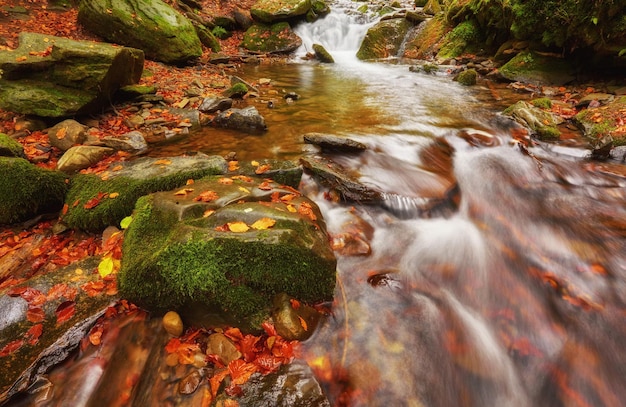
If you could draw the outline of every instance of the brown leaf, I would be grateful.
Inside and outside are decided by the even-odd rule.
[[[75,301],[65,301],[58,306],[55,312],[57,319],[57,326],[69,320],[74,316],[75,310]]]
[[[211,202],[219,198],[219,197],[215,191],[208,190],[201,193],[196,197],[193,199],[194,201],[205,202]]]

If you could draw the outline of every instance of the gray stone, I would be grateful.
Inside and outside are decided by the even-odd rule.
[[[213,97],[205,98],[202,102],[198,108],[199,111],[205,113],[214,113],[218,111],[223,111],[231,108],[233,104],[233,100],[231,98]]]
[[[345,152],[360,152],[366,150],[367,146],[364,144],[346,137],[317,133],[308,133],[303,136],[304,143],[306,143],[315,145],[319,147],[324,151]]]
[[[250,106],[243,109],[232,108],[218,114],[213,120],[213,124],[219,127],[231,129],[244,132],[255,133],[267,131],[265,120],[254,106]]]
[[[148,145],[143,135],[140,131],[133,131],[114,137],[108,136],[101,139],[105,146],[112,148],[116,150],[128,152],[132,154],[140,154],[146,152],[148,148]]]

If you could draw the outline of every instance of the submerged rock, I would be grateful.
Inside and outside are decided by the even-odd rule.
[[[3,73],[0,80],[0,108],[19,113],[47,117],[64,117],[95,112],[110,104],[114,94],[119,88],[139,81],[143,68],[144,56],[142,50],[86,41],[78,41],[41,34],[22,32],[19,37],[19,46],[16,50],[0,51],[0,69]]]
[[[324,63],[333,63],[335,62],[331,54],[320,44],[313,44],[312,48],[315,53],[316,58],[321,62]]]
[[[140,199],[137,203],[131,224],[126,232],[123,250],[124,261],[118,277],[120,292],[126,298],[152,311],[179,310],[184,320],[187,310],[193,309],[195,315],[217,313],[224,322],[246,329],[258,328],[263,320],[268,317],[273,297],[282,291],[303,302],[313,303],[332,299],[334,290],[336,263],[319,210],[315,204],[292,189],[284,188],[275,183],[244,177],[223,178],[209,177],[180,190],[155,193]],[[215,319],[196,321],[206,326],[216,324]]]

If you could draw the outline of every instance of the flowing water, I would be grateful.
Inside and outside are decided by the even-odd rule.
[[[357,155],[326,155],[367,185],[382,192],[385,201],[379,206],[337,202],[311,178],[306,175],[301,188],[321,206],[338,256],[338,282],[332,315],[303,346],[303,354],[334,405],[365,406],[623,406],[626,399],[626,193],[626,170],[621,162],[596,163],[587,159],[588,151],[580,147],[539,144],[525,147],[516,138],[516,128],[495,113],[520,96],[499,88],[499,100],[493,99],[493,91],[483,87],[465,88],[451,81],[449,76],[412,73],[402,61],[360,62],[353,56],[370,22],[363,21],[337,3],[332,14],[313,24],[297,27],[307,52],[313,42],[322,43],[338,62],[330,66],[304,60],[285,65],[244,66],[237,74],[252,82],[264,77],[272,79],[272,87],[262,88],[261,97],[250,101],[265,115],[269,130],[265,135],[248,135],[211,129],[156,152],[164,155],[197,149],[213,155],[236,151],[240,160],[264,158],[296,159],[312,150],[302,143],[302,133],[318,132],[347,136],[367,144],[368,150]],[[296,92],[301,97],[290,105],[281,97],[285,92]]]

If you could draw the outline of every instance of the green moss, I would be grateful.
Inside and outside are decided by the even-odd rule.
[[[463,71],[457,76],[456,80],[461,84],[465,86],[472,86],[476,84],[478,75],[475,69],[468,69],[464,71]]]
[[[405,37],[412,25],[409,21],[403,18],[398,18],[381,21],[369,29],[361,44],[361,45],[356,55],[358,59],[363,60],[382,58],[395,57]]]
[[[209,175],[221,173],[216,168],[207,168],[150,178],[144,180],[125,177],[117,177],[104,181],[97,176],[80,174],[72,178],[70,190],[66,199],[69,209],[63,219],[71,227],[89,231],[98,232],[111,225],[118,225],[123,218],[131,214],[136,202],[140,197],[156,191],[173,189],[183,185],[189,178],[198,178]],[[103,198],[96,207],[89,209],[83,207],[87,202],[96,197],[101,193],[109,194],[114,192],[119,194],[115,199]]]
[[[254,24],[244,33],[244,37],[242,43],[243,47],[251,51],[272,53],[289,52],[294,50],[301,45],[302,41],[292,30],[288,22],[281,22],[272,25],[260,24]]]
[[[0,133],[0,156],[16,157],[20,157],[24,158],[24,150],[22,145],[18,142],[9,136],[3,133]]]
[[[0,224],[8,224],[25,220],[39,213],[58,211],[62,206],[67,190],[66,176],[60,172],[47,170],[38,167],[21,158],[14,158],[0,157],[0,206]]]
[[[461,23],[455,27],[453,29],[443,40],[443,44],[437,56],[440,59],[454,58],[466,52],[476,52],[483,40],[483,37],[475,22],[469,20]]]
[[[531,103],[533,106],[544,109],[551,109],[552,107],[552,101],[548,98],[543,97],[545,98],[540,98],[532,100]]]
[[[242,98],[247,92],[248,94],[248,87],[243,83],[240,82],[236,83],[228,89],[223,92],[224,97],[237,98]]]
[[[444,16],[441,13],[422,23],[414,39],[408,41],[405,45],[404,57],[416,59],[425,59],[430,58],[435,51],[436,45],[444,35],[448,28],[446,24]]]
[[[541,140],[558,140],[560,137],[560,132],[557,127],[549,126],[540,126],[536,128],[537,137]]]

